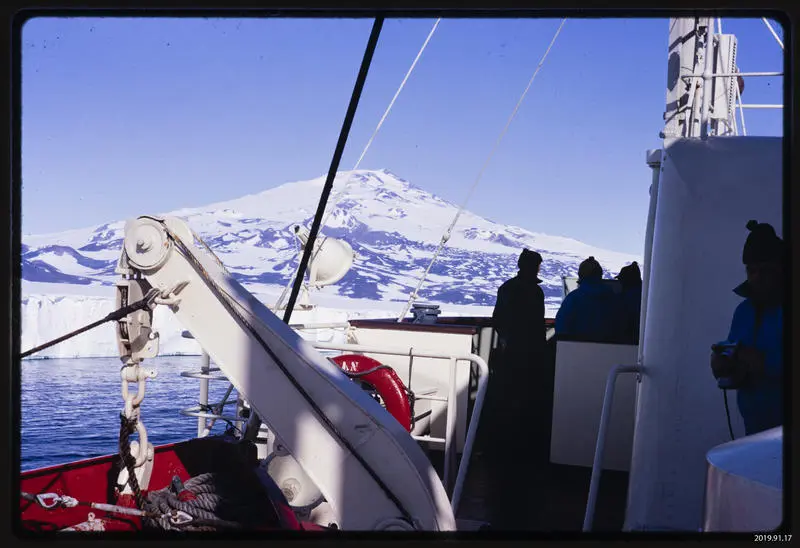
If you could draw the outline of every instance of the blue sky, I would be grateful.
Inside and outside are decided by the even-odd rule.
[[[327,171],[373,21],[340,19],[34,19],[23,27],[22,110],[23,233],[47,233],[236,198],[288,182],[318,177]],[[666,19],[569,19],[467,208],[495,221],[555,235],[563,235],[616,251],[642,252],[650,175],[644,160],[646,149],[659,147],[665,99],[668,23]],[[420,187],[455,203],[461,203],[559,24],[557,19],[459,20],[443,20],[361,166],[367,169],[387,168]],[[351,169],[431,28],[433,19],[386,21],[340,169]],[[738,65],[742,71],[781,71],[784,54],[759,19],[723,19],[723,32],[738,35]],[[782,110],[750,110],[745,112],[748,135],[782,135]],[[782,103],[782,79],[747,79],[744,103]]]

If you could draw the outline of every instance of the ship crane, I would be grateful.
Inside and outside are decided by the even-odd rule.
[[[355,383],[230,276],[216,257],[195,245],[195,235],[184,221],[174,217],[142,216],[126,223],[123,249],[117,268],[122,277],[117,286],[118,300],[127,300],[136,295],[159,294],[157,302],[167,305],[208,354],[297,463],[324,498],[336,527],[345,530],[413,530],[446,531],[456,529],[455,517],[443,485],[422,449],[394,418]],[[157,354],[157,336],[148,326],[152,314],[141,313],[135,327],[129,318],[121,321],[118,331],[121,358],[133,367]]]

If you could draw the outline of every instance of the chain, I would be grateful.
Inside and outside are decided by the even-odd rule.
[[[141,420],[140,406],[145,396],[145,382],[147,378],[154,378],[157,374],[153,371],[143,370],[138,363],[129,363],[122,368],[121,372],[123,401],[126,403],[120,417],[119,453],[123,464],[128,473],[127,483],[130,487],[134,495],[137,507],[141,510],[145,510],[145,503],[135,471],[146,463],[149,447],[146,428]],[[131,454],[130,437],[135,431],[139,436],[139,448],[136,457]],[[134,394],[128,391],[128,382],[138,382],[138,391]]]

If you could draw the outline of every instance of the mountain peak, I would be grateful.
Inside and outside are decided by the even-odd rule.
[[[428,265],[434,251],[459,208],[414,185],[387,169],[338,172],[335,180],[328,222],[321,233],[348,241],[359,257],[350,272],[335,286],[323,290],[349,297],[404,301]],[[574,275],[581,260],[593,254],[608,272],[616,272],[625,264],[642,258],[591,247],[572,239],[531,232],[520,228],[502,225],[465,211],[423,287],[421,298],[453,304],[493,305],[498,285],[516,273],[516,258],[522,248],[537,249],[544,257],[541,276],[547,297],[559,299],[562,275]],[[297,245],[292,228],[297,223],[311,225],[326,175],[311,180],[286,183],[255,194],[206,206],[182,209],[166,214],[182,217],[204,239],[240,282],[253,285],[284,286],[297,265]],[[111,284],[115,278],[114,268],[121,249],[124,221],[52,235],[24,237],[23,280],[44,281],[49,275],[56,283]]]

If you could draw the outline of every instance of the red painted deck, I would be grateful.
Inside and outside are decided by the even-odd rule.
[[[208,437],[155,448],[154,467],[149,490],[159,490],[168,486],[175,475],[184,481],[203,473],[210,472],[231,475],[233,479],[250,489],[257,489],[263,497],[263,529],[312,530],[317,526],[300,524],[275,484],[265,482],[263,478],[255,473],[256,463],[254,448],[249,454],[236,444],[214,437]],[[103,503],[135,507],[131,496],[118,496],[115,487],[120,468],[120,457],[112,455],[27,472],[21,475],[20,490],[33,495],[48,493],[71,496],[81,502]],[[141,519],[133,516],[120,516],[83,506],[46,510],[35,503],[20,499],[21,529],[28,531],[55,531],[86,522],[90,513],[103,522],[105,531],[138,531],[142,529]]]

